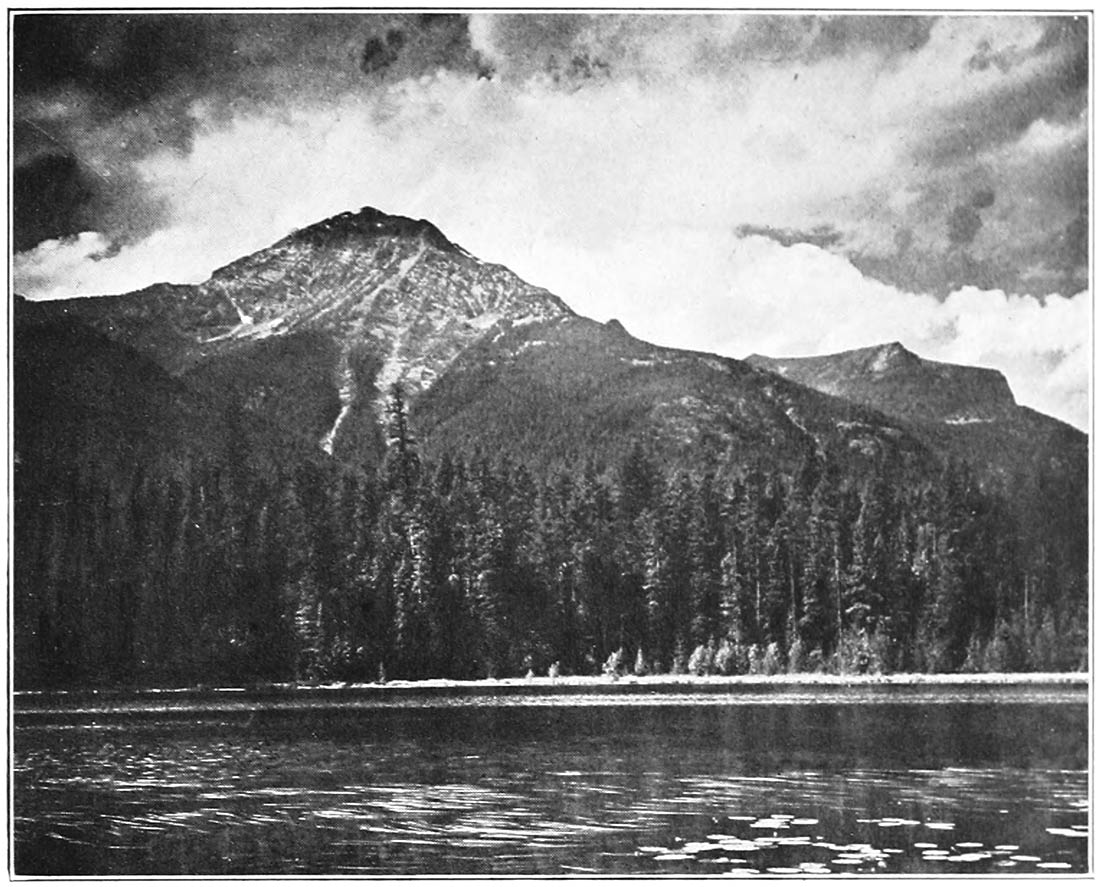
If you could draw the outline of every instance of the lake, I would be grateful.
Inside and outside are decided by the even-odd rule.
[[[15,870],[20,875],[461,874],[1052,874],[1089,872],[1088,711],[1085,693],[960,693],[900,693],[854,701],[837,692],[798,697],[752,694],[593,696],[430,697],[339,704],[266,705],[247,700],[219,706],[179,703],[16,710],[13,751]]]

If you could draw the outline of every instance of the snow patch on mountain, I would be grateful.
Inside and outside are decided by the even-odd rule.
[[[321,440],[321,449],[329,455],[332,455],[337,433],[350,412],[356,400],[357,388],[354,372],[351,365],[349,349],[344,349],[341,354],[338,370],[340,385],[338,391],[341,408],[330,430]]]
[[[987,417],[973,416],[959,416],[957,417],[950,417],[945,419],[945,424],[952,425],[988,424],[995,420]]]
[[[488,311],[477,316],[471,318],[467,320],[467,324],[471,327],[478,330],[487,330],[491,328],[502,320],[502,315],[498,312]]]

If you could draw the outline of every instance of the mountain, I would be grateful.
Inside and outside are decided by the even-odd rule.
[[[1069,548],[1069,558],[1083,563],[1088,555],[1088,436],[1069,425],[1016,403],[1005,377],[997,370],[931,361],[917,356],[895,341],[887,344],[828,355],[799,358],[777,358],[754,354],[747,358],[748,364],[811,388],[872,408],[894,419],[932,450],[971,465],[982,479],[1003,491],[1014,505],[1022,525],[1031,535],[1049,535],[1051,545]]]
[[[777,358],[754,354],[747,358],[747,363],[808,387],[872,408],[899,421],[934,449],[970,463],[983,475],[1007,485],[1042,471],[1068,476],[1083,489],[1087,471],[1088,444],[1087,435],[1058,420],[1017,404],[1005,377],[997,370],[930,361],[914,354],[895,341],[884,345],[827,355],[798,358]]]
[[[922,447],[881,414],[779,379],[732,359],[654,346],[631,337],[618,323],[599,324],[578,316],[549,291],[526,283],[504,267],[481,262],[447,239],[433,224],[363,208],[300,229],[270,247],[226,265],[197,287],[160,284],[132,294],[40,304],[41,313],[77,320],[144,355],[209,398],[263,416],[315,441],[326,452],[360,464],[378,459],[382,436],[378,421],[392,384],[400,381],[411,405],[413,424],[430,452],[445,446],[503,452],[534,465],[569,461],[593,454],[614,458],[624,455],[633,439],[643,438],[662,456],[696,464],[740,466],[757,459],[789,466],[814,450],[926,458]]]
[[[48,309],[77,319],[151,357],[172,374],[186,376],[211,394],[232,398],[316,437],[330,454],[338,437],[375,436],[371,431],[377,404],[397,379],[414,394],[430,385],[466,346],[502,321],[527,322],[572,314],[561,301],[543,289],[530,286],[503,267],[479,262],[450,242],[431,223],[392,216],[368,208],[356,213],[346,213],[292,233],[271,247],[216,270],[209,280],[196,287],[161,284],[124,296],[50,303]]]
[[[1015,400],[1004,376],[995,370],[936,362],[918,357],[896,341],[884,345],[828,355],[799,358],[774,358],[754,354],[745,359],[751,364],[818,390],[867,405],[886,414],[910,421],[942,422],[953,426],[994,421],[1016,412]]]
[[[1087,650],[1087,441],[1075,430],[1017,405],[998,373],[925,361],[897,345],[801,361],[741,360],[644,343],[620,324],[582,318],[551,293],[470,255],[430,223],[366,209],[321,221],[219,269],[198,286],[160,284],[126,295],[13,305],[15,392],[13,640],[16,685],[300,680],[524,674],[531,669],[592,673],[610,661],[640,661],[658,670],[903,670],[1074,668]]]

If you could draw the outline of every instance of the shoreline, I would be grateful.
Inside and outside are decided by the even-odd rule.
[[[115,686],[14,690],[15,699],[47,695],[86,694],[163,694],[197,692],[206,693],[226,693],[311,690],[388,689],[430,688],[437,689],[462,689],[516,687],[534,688],[565,687],[605,688],[625,685],[651,687],[689,686],[696,687],[784,686],[798,684],[827,686],[846,685],[875,685],[916,686],[929,684],[1002,686],[1024,684],[1044,685],[1059,684],[1089,684],[1089,672],[1012,672],[1008,673],[900,673],[864,674],[802,673],[767,675],[677,675],[673,674],[608,676],[542,676],[472,679],[468,680],[439,678],[389,680],[384,682],[273,682],[238,686],[212,687],[203,685],[186,687],[165,687]]]
[[[479,706],[616,705],[886,704],[893,703],[1088,702],[1091,683],[1088,673],[1022,673],[1010,674],[775,675],[699,676],[671,675],[608,677],[509,678],[461,681],[439,679],[380,683],[274,684],[245,687],[119,688],[19,691],[13,693],[13,714],[18,722],[44,722],[53,717],[153,717],[176,714],[251,715],[262,712],[331,712],[385,709]]]

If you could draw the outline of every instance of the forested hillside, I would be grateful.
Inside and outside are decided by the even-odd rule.
[[[652,672],[741,673],[1077,669],[1087,665],[1087,605],[1084,577],[1069,554],[1049,547],[1028,552],[1002,498],[980,490],[966,466],[951,464],[925,478],[898,461],[868,461],[859,474],[809,452],[793,474],[751,466],[733,479],[660,467],[639,443],[619,465],[590,462],[540,478],[511,461],[482,456],[421,459],[399,386],[390,396],[387,452],[380,468],[366,471],[311,456],[280,466],[191,455],[173,462],[131,464],[130,474],[90,461],[66,475],[17,470],[17,548],[39,553],[17,571],[15,662],[19,687],[78,682],[184,683],[497,677],[548,673]],[[41,507],[53,498],[72,507]]]

